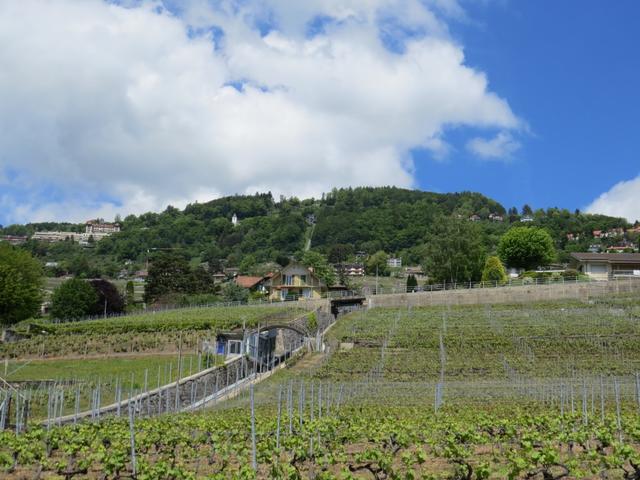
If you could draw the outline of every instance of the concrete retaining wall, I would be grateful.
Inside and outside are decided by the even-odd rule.
[[[507,304],[512,303],[539,302],[568,299],[574,299],[587,300],[591,297],[598,297],[626,293],[640,293],[640,279],[625,279],[599,282],[577,283],[570,282],[540,285],[513,286],[492,288],[480,288],[408,293],[404,294],[385,294],[367,297],[367,308],[384,307],[394,307],[452,305]]]

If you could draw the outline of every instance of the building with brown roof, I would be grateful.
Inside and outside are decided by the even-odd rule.
[[[594,279],[599,280],[608,280],[623,277],[636,277],[640,279],[640,253],[571,253],[573,267]]]
[[[236,284],[244,288],[254,291],[265,292],[266,288],[264,284],[265,277],[253,276],[249,276],[237,275],[234,280]]]

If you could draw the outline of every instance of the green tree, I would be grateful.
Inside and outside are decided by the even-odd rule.
[[[487,258],[482,274],[482,281],[501,284],[506,282],[507,278],[506,272],[502,263],[499,257],[495,256],[491,256]]]
[[[129,280],[126,284],[125,290],[126,294],[126,304],[129,305],[133,305],[135,302],[135,290],[133,281]]]
[[[385,252],[380,250],[375,253],[368,258],[365,266],[366,272],[370,275],[388,276],[390,271],[389,267],[387,263],[389,256]]]
[[[334,285],[336,281],[336,277],[335,272],[332,266],[328,264],[326,257],[316,251],[308,250],[302,255],[301,262],[307,267],[313,269],[314,274],[324,282],[328,286]]]
[[[426,257],[424,261],[424,267],[431,280],[436,282],[447,283],[475,281],[480,280],[486,255],[483,240],[483,231],[477,223],[461,219],[449,217],[443,217],[434,222],[434,227],[429,236],[425,251]]]
[[[189,293],[189,286],[191,282],[191,273],[188,262],[182,257],[174,253],[162,253],[152,260],[149,270],[145,290],[145,302],[150,303],[165,295],[173,293]]]
[[[87,282],[81,279],[73,278],[62,283],[54,292],[52,296],[50,313],[53,318],[64,320],[76,320],[86,316],[91,313],[98,300],[98,296],[94,288]]]
[[[223,285],[222,290],[222,294],[225,301],[232,302],[244,302],[248,300],[249,294],[249,290],[237,284],[233,280]]]
[[[240,273],[243,274],[250,274],[255,267],[257,263],[255,255],[250,254],[249,255],[245,255],[239,265]]]
[[[544,229],[539,227],[514,227],[501,237],[498,246],[498,255],[505,264],[510,267],[530,269],[551,263],[556,257],[555,249],[553,240],[549,233]]]
[[[87,281],[95,290],[97,297],[97,299],[92,309],[89,313],[93,315],[98,315],[105,314],[110,315],[122,313],[124,311],[125,301],[116,286],[112,283],[103,279],[96,279]]]
[[[39,262],[34,259],[28,252],[18,249],[2,241],[0,245],[0,325],[8,326],[38,314],[42,299],[42,270]]]
[[[333,264],[345,262],[351,254],[352,255],[354,250],[352,245],[346,244],[335,244],[330,247],[328,251],[328,261]]]

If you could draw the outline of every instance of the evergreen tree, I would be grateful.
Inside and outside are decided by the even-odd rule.
[[[412,274],[411,274],[407,276],[406,286],[407,292],[412,292],[416,291],[418,284],[416,277]]]
[[[482,281],[500,284],[507,282],[507,277],[506,272],[502,263],[499,257],[495,256],[490,256],[486,260],[482,275]]]

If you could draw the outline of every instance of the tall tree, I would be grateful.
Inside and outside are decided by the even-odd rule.
[[[553,240],[550,235],[545,229],[538,227],[514,227],[501,237],[498,246],[498,254],[500,258],[506,265],[510,267],[530,269],[540,266],[547,265],[556,259],[556,254]]]
[[[8,326],[38,314],[42,299],[42,289],[43,283],[42,270],[39,262],[32,258],[29,253],[2,242],[0,246],[0,325]]]
[[[315,251],[309,250],[302,255],[301,261],[305,266],[313,269],[315,275],[323,281],[328,286],[334,285],[336,281],[336,277],[335,272],[332,266],[328,264],[327,259],[321,254]]]
[[[66,281],[56,288],[52,296],[50,313],[53,318],[63,320],[77,320],[92,313],[98,300],[98,296],[94,288],[86,281],[74,278]]]
[[[384,276],[388,276],[390,271],[388,263],[389,256],[383,251],[378,251],[370,256],[367,260],[365,267],[367,274],[372,275]]]
[[[121,313],[124,311],[125,303],[124,299],[114,284],[104,279],[97,279],[89,281],[89,282],[96,292],[97,298],[95,305],[92,309],[91,314],[97,315],[106,313],[108,315]]]
[[[480,279],[486,255],[481,227],[475,223],[462,219],[447,217],[441,217],[435,224],[434,228],[428,238],[424,263],[424,267],[431,279],[437,282],[447,283],[471,281],[476,281]]]
[[[174,293],[188,293],[191,277],[191,273],[188,262],[181,256],[174,253],[165,253],[163,252],[154,258],[149,269],[145,290],[145,302],[152,302],[167,294]]]

